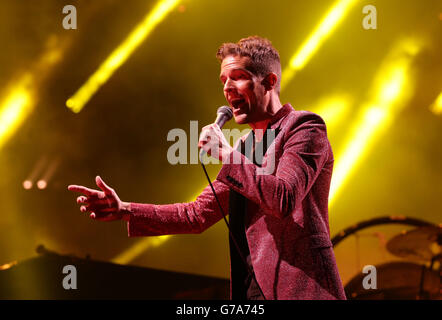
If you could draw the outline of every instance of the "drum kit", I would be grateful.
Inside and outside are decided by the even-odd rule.
[[[359,274],[355,277],[351,279],[345,287],[346,294],[349,299],[368,300],[400,299],[413,300],[442,300],[442,289],[441,285],[442,269],[442,256],[441,252],[442,240],[442,226],[428,225],[416,228],[408,231],[404,231],[390,239],[386,245],[386,249],[395,256],[407,260],[386,263],[376,266],[377,274],[377,288],[368,290],[363,287],[363,280],[366,274]]]

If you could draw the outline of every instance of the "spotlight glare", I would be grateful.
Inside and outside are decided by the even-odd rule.
[[[80,112],[84,106],[94,94],[128,58],[133,52],[151,32],[179,2],[181,0],[160,0],[155,7],[133,31],[129,35],[111,54],[99,67],[80,89],[71,97],[66,102],[66,106],[76,113]]]
[[[6,96],[3,101],[0,101],[0,148],[10,139],[30,114],[35,106],[37,98],[37,94],[38,83],[41,83],[50,71],[52,66],[60,60],[63,46],[56,48],[49,48],[38,58],[33,67],[30,67],[28,71],[21,75],[18,81],[6,89]]]
[[[32,181],[28,180],[25,180],[23,183],[23,185],[24,189],[28,190],[32,188],[33,184]]]
[[[442,91],[436,99],[434,103],[430,106],[431,111],[437,115],[438,115],[442,114]]]
[[[37,187],[40,189],[45,189],[47,186],[47,182],[44,180],[39,180],[37,183]]]
[[[338,0],[325,16],[321,22],[302,45],[298,51],[293,55],[288,66],[285,69],[282,76],[283,82],[281,83],[282,89],[285,87],[294,75],[296,71],[302,69],[326,39],[342,20],[356,1],[357,0]]]
[[[374,81],[374,94],[372,100],[363,106],[360,114],[352,127],[350,135],[345,145],[344,151],[337,157],[336,165],[334,169],[329,196],[329,205],[333,204],[337,194],[361,161],[362,157],[366,154],[375,141],[392,122],[395,116],[406,106],[406,102],[411,95],[411,84],[406,81],[409,79],[408,74],[413,57],[418,53],[422,44],[411,41],[405,41],[398,44],[393,50],[381,67]]]
[[[322,117],[326,123],[329,130],[333,126],[337,125],[341,121],[342,121],[345,115],[349,111],[350,103],[350,99],[344,95],[338,96],[333,96],[322,99],[318,102],[318,107],[313,110],[316,113]]]
[[[0,147],[13,135],[27,117],[31,110],[31,96],[29,90],[25,87],[21,85],[13,89],[9,95],[5,100],[0,109]]]
[[[166,235],[162,236],[150,237],[140,240],[129,248],[124,251],[117,256],[112,259],[112,262],[118,264],[125,264],[129,263],[135,259],[148,249],[151,248],[158,247],[169,239],[172,235]]]

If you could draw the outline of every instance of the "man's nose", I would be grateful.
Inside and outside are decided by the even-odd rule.
[[[224,85],[224,91],[225,93],[229,93],[235,91],[236,89],[233,84],[233,82],[229,79],[227,79]]]

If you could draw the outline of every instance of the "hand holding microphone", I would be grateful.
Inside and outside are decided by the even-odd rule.
[[[233,149],[232,148],[225,138],[221,130],[224,124],[228,121],[233,117],[233,113],[230,107],[226,106],[223,106],[217,109],[217,117],[214,123],[204,127],[202,129],[198,145],[201,149],[200,154],[200,161],[202,162],[203,155],[206,153],[222,161],[226,156],[230,154]]]

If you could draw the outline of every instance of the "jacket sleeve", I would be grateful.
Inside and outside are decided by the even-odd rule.
[[[154,236],[170,234],[197,233],[201,233],[218,221],[223,217],[209,184],[198,197],[192,202],[160,205],[148,204],[131,203],[131,215],[127,223],[128,233],[129,237],[142,236]],[[214,181],[212,183],[225,215],[228,215],[228,209],[229,187],[220,181]]]
[[[222,209],[221,211],[210,186],[207,186],[194,202],[162,205],[131,203],[131,215],[127,225],[128,233],[129,237],[142,236],[155,236],[171,234],[200,233],[202,232],[223,218],[223,214],[228,215],[229,209],[229,196],[230,190],[229,186],[219,180],[211,181]],[[241,138],[237,140],[234,146],[235,149],[240,142]]]
[[[231,160],[241,156],[241,163],[232,161],[228,164],[224,164],[216,178],[255,203],[262,207],[265,213],[281,218],[293,211],[295,207],[304,199],[320,173],[330,155],[330,145],[327,137],[325,123],[318,115],[308,112],[303,112],[301,116],[293,122],[285,133],[281,145],[282,151],[275,174],[257,174],[258,167],[252,163],[244,156],[236,150],[231,153]]]

